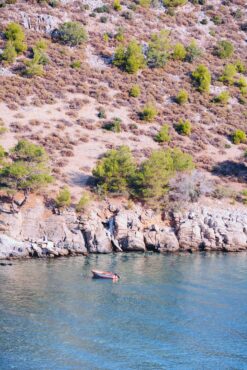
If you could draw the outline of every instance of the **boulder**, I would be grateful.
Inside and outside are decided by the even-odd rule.
[[[177,238],[173,229],[168,227],[165,227],[161,229],[155,228],[146,231],[144,235],[147,248],[161,253],[170,252],[174,252],[179,250],[179,244]]]
[[[19,258],[29,257],[29,249],[30,245],[27,243],[21,242],[11,238],[9,236],[2,234],[0,234],[0,259],[4,259],[12,257]]]

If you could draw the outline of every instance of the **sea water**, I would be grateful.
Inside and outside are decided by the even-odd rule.
[[[36,370],[49,369],[144,369],[247,369],[247,254],[199,254],[164,255],[152,254],[123,254],[43,260],[13,261],[13,266],[0,266],[0,369]],[[122,278],[118,282],[91,279],[91,270],[95,269],[116,271]]]

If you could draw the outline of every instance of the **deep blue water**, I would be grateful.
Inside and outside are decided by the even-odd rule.
[[[32,369],[108,369],[247,369],[247,254],[201,254],[175,255],[135,254],[119,255],[80,257],[46,261],[42,260],[14,261],[12,266],[0,267],[0,370],[15,369],[21,370]],[[92,268],[115,270],[121,275],[121,280],[117,283],[101,280],[92,280],[90,272]]]

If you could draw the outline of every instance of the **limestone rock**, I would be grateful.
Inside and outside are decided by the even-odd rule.
[[[179,250],[179,244],[177,238],[173,229],[168,227],[161,228],[163,229],[154,228],[145,232],[145,241],[147,248],[156,251],[163,253],[166,252],[174,252]]]
[[[24,243],[11,238],[6,235],[2,234],[0,234],[0,259],[5,259],[10,257],[23,258],[28,256],[29,254],[29,245],[28,243]]]

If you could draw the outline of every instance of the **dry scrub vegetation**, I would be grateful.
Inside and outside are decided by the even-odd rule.
[[[160,1],[95,1],[91,0],[71,1],[27,1],[21,0],[13,1],[1,0],[0,5],[0,50],[2,54],[7,46],[6,28],[12,21],[23,27],[27,47],[8,60],[3,56],[0,66],[0,117],[3,123],[0,142],[6,151],[24,138],[44,147],[50,157],[55,181],[49,188],[51,192],[67,185],[75,199],[79,199],[83,188],[92,185],[92,170],[107,150],[127,145],[131,148],[134,158],[140,162],[147,158],[154,149],[178,148],[192,156],[196,166],[209,180],[213,179],[216,184],[215,191],[218,197],[229,196],[235,199],[245,200],[243,191],[246,185],[245,155],[247,151],[245,134],[247,130],[247,55],[246,47],[247,31],[246,21],[247,15],[245,0],[218,0],[184,1],[182,5],[165,7]],[[78,22],[85,32],[80,42],[68,42],[56,33],[65,22]],[[156,140],[164,126],[169,140]],[[198,66],[206,68],[210,76],[198,75]],[[128,58],[128,53],[135,52],[134,65]],[[173,1],[166,1],[166,5],[172,5]],[[116,63],[116,52],[119,56]],[[41,39],[45,47],[40,44]]]

